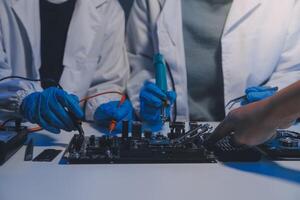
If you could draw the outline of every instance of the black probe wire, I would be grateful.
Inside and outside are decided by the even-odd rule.
[[[42,82],[42,80],[40,79],[35,79],[19,76],[8,76],[3,78],[2,79],[1,77],[0,82],[8,79],[20,79],[29,81],[38,82]],[[44,81],[46,82],[53,83],[59,88],[62,89],[61,85],[52,79],[45,79]]]
[[[4,128],[7,123],[13,121],[17,120],[12,118],[10,119],[5,120],[2,124],[1,122],[0,129]]]
[[[34,81],[37,82],[41,80],[39,79],[33,79],[20,76],[8,76],[3,78],[2,79],[1,77],[0,82],[5,80],[8,79],[12,79],[16,78],[17,79],[21,79],[30,81]]]
[[[19,76],[7,76],[5,77],[0,79],[0,83],[1,82],[8,79],[20,79],[28,81],[39,82],[43,81],[40,79],[36,79],[30,78]],[[54,83],[58,88],[62,89],[61,85],[55,81],[51,79],[45,79],[45,82]],[[4,128],[5,126],[8,122],[16,120],[17,119],[10,119],[6,120],[2,123],[0,124],[0,128]]]
[[[176,93],[176,88],[174,78],[172,72],[168,63],[166,61],[166,64],[168,72],[171,82],[173,91]],[[176,97],[174,104],[173,112],[174,116],[172,121],[173,123],[176,122],[177,116],[177,99]]]

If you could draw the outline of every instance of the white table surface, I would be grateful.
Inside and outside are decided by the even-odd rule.
[[[59,163],[62,153],[52,162],[23,162],[24,157],[25,147],[22,147],[15,155],[0,168],[0,200],[105,200],[161,200],[209,199],[240,200],[300,200],[300,162],[296,161],[275,162],[267,161],[252,163],[182,164],[143,164],[87,165],[63,165]],[[29,136],[34,138],[35,145],[34,152],[34,156],[38,155],[42,150],[47,148],[64,149],[68,143],[73,134],[67,133],[56,135],[42,131]],[[88,125],[84,125],[87,134],[97,134],[97,131]],[[300,130],[299,126],[296,130]]]

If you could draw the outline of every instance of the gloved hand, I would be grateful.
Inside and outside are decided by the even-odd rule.
[[[117,123],[115,129],[112,133],[113,134],[121,133],[122,129],[122,121],[125,120],[131,121],[132,119],[132,113],[133,109],[130,101],[129,100],[125,100],[123,104],[119,106],[119,101],[113,101],[100,105],[96,110],[94,114],[94,119],[101,129],[101,132],[105,133],[109,133],[109,127],[112,120],[115,120]]]
[[[167,104],[166,111],[167,117],[170,117],[170,109],[171,107],[174,103],[176,99],[176,93],[173,91],[169,91],[165,93],[153,83],[149,82],[146,82],[141,90],[140,95],[140,115],[142,119],[149,127],[153,131],[159,131],[162,127],[161,110],[163,107],[165,103],[166,100],[168,105]]]
[[[241,105],[245,105],[251,103],[262,100],[263,99],[267,98],[274,95],[278,89],[277,87],[259,86],[255,87],[250,87],[245,90],[246,96],[246,97],[243,101],[242,99]]]
[[[74,123],[68,112],[72,113],[74,117],[78,119],[82,119],[84,115],[80,107],[78,97],[74,95],[68,94],[63,90],[59,89],[55,87],[51,87],[41,92],[36,92],[32,93],[23,99],[20,109],[21,114],[30,122],[39,124],[44,129],[54,133],[60,133],[60,129],[68,131],[76,130]]]

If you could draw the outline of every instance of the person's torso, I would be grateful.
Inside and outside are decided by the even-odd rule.
[[[77,0],[72,18],[68,27],[67,36],[64,47],[63,58],[63,70],[61,73],[60,83],[65,90],[76,94],[81,97],[85,95],[91,83],[99,62],[102,57],[102,49],[101,44],[103,44],[106,38],[107,30],[106,21],[101,19],[109,15],[105,9],[107,4],[103,4],[106,0],[93,1],[95,0]],[[12,75],[22,76],[36,79],[40,78],[39,70],[42,64],[41,53],[41,26],[39,0],[31,1],[21,0],[15,1],[6,0],[0,4],[1,16],[0,21],[2,37],[2,42],[5,49],[7,70],[1,66],[1,77]]]
[[[42,88],[46,88],[58,84],[62,74],[63,70],[63,60],[67,35],[72,16],[75,6],[76,0],[69,0],[65,2],[57,4],[56,3],[52,3],[47,0],[40,0],[40,6],[41,46],[41,66],[39,70]]]
[[[219,121],[223,119],[225,115],[224,112],[223,81],[222,68],[221,43],[221,38],[226,20],[228,14],[231,6],[232,0],[182,0],[183,35],[185,49],[185,53],[187,73],[188,101],[190,110],[190,120],[197,121]]]
[[[236,1],[234,0],[226,20],[221,40],[222,48],[222,65],[224,89],[224,100],[225,104],[231,100],[240,96],[244,95],[244,90],[248,87],[265,83],[276,69],[287,38],[287,34],[290,29],[295,27],[296,24],[291,24],[291,18],[294,14],[295,0],[290,0],[283,2],[268,0],[254,0]],[[187,99],[184,94],[188,90],[184,80],[186,75],[186,69],[184,52],[183,38],[181,25],[182,21],[181,14],[181,0],[176,1],[170,0],[156,0],[148,2],[151,4],[159,1],[160,7],[149,12],[154,18],[157,17],[157,23],[158,27],[157,31],[160,42],[159,46],[161,53],[165,55],[166,60],[169,64],[172,71],[177,92],[183,98],[178,98],[177,110],[181,118],[189,119],[186,111],[189,110],[188,105],[184,103],[184,99]],[[274,23],[274,16],[276,16],[276,23]],[[139,12],[147,12],[145,9]],[[227,108],[226,113],[230,111]]]

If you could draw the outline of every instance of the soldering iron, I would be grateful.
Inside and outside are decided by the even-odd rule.
[[[158,53],[157,52],[154,56],[155,75],[156,80],[156,84],[165,94],[167,91],[167,69],[165,60],[162,54]],[[168,104],[167,99],[164,100],[164,105],[162,108],[161,113],[161,117],[163,122],[167,121],[168,117],[167,113],[166,112],[166,108]]]

